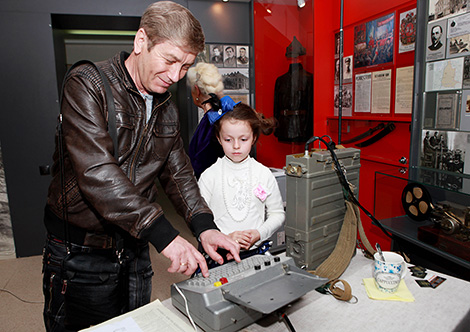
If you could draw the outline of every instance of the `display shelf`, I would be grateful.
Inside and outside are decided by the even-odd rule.
[[[418,240],[418,228],[424,226],[432,226],[433,223],[429,221],[417,222],[406,216],[403,216],[385,219],[380,221],[383,227],[393,235],[409,242],[443,258],[468,269],[470,269],[470,262],[422,241]]]
[[[397,179],[413,181],[426,186],[438,189],[443,189],[447,191],[463,195],[470,199],[470,175],[422,167],[417,166],[413,166],[408,168],[392,169],[382,171],[378,171],[375,173],[387,176],[397,178]]]
[[[384,170],[375,172],[374,195],[375,193],[374,216],[387,231],[392,234],[392,250],[402,250],[414,257],[413,264],[421,264],[433,269],[454,275],[466,279],[470,279],[470,241],[466,240],[468,232],[463,228],[453,232],[445,231],[446,217],[439,209],[447,203],[454,215],[459,216],[463,224],[468,216],[467,210],[470,206],[470,176],[463,174],[458,174],[419,167],[403,167]],[[411,202],[406,199],[411,191],[407,186],[411,183],[419,185],[417,187],[422,189],[423,195],[414,197]],[[421,204],[424,200],[427,208],[421,211]],[[415,206],[418,213],[413,213],[411,206]]]

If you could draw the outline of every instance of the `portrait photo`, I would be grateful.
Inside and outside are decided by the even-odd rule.
[[[213,44],[211,45],[210,46],[210,63],[212,63],[216,66],[219,67],[223,67],[224,63],[224,55],[223,51],[224,47],[225,46],[217,44]]]
[[[224,45],[224,67],[236,67],[237,65],[236,53],[235,52],[236,46],[234,45]]]
[[[446,21],[440,21],[436,23],[432,23],[428,24],[427,34],[426,53],[426,61],[432,61],[442,59],[445,57],[446,49],[444,46],[446,42],[447,31],[446,27],[447,27]]]
[[[239,46],[241,45],[237,46],[237,67],[248,67],[249,65],[249,47],[247,46]]]

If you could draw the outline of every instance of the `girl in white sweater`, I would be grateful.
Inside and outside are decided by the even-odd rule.
[[[221,231],[239,243],[242,249],[249,249],[268,239],[284,222],[285,216],[281,194],[276,180],[270,169],[250,157],[249,153],[262,132],[267,135],[273,132],[275,125],[274,118],[267,119],[247,105],[242,103],[235,104],[229,97],[229,105],[224,105],[214,126],[215,134],[224,151],[225,155],[214,164],[203,172],[199,180],[201,193],[214,214],[215,222]]]

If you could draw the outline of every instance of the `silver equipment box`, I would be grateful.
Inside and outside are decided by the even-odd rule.
[[[286,255],[293,258],[298,267],[304,266],[309,270],[315,269],[328,257],[335,247],[343,221],[346,208],[342,189],[335,167],[333,159],[329,151],[325,150],[312,151],[306,156],[302,154],[286,155],[286,220],[285,224],[286,246]],[[359,188],[360,150],[353,148],[342,148],[334,150],[347,178],[353,186],[353,191],[357,198]]]
[[[185,307],[185,298],[189,309],[189,313],[197,325],[207,332],[228,332],[237,331],[253,323],[267,314],[271,313],[296,300],[310,291],[326,283],[327,279],[316,276],[296,267],[293,258],[267,255],[256,255],[243,259],[241,263],[232,262],[210,269],[210,278],[204,278],[199,274],[190,279],[171,285],[171,294],[172,304],[188,317]],[[184,295],[184,299],[179,290]]]

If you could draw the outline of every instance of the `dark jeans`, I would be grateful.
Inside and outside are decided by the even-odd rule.
[[[64,274],[62,262],[67,255],[65,244],[49,235],[44,248],[43,257],[43,291],[45,300],[44,311],[44,319],[46,330],[50,332],[67,332],[76,331],[91,326],[120,314],[137,308],[150,302],[151,292],[151,278],[153,274],[150,260],[148,244],[135,246],[131,249],[125,247],[122,256],[126,258],[122,267],[124,286],[117,287],[110,282],[100,283],[106,278],[99,272],[116,267],[116,254],[114,249],[98,249],[72,244],[72,254],[76,253],[81,258],[73,265],[80,266],[81,260],[86,259],[86,265],[83,261],[83,265],[88,271],[92,267],[99,282],[90,278],[85,273],[78,286],[77,300],[87,299],[85,309],[99,317],[98,320],[85,318],[77,324],[66,325],[67,308],[77,307],[77,303],[70,303],[67,290],[71,290],[71,284],[68,278],[71,274]],[[108,298],[120,299],[123,308],[116,312],[110,312],[107,302]],[[75,284],[75,292],[77,289],[77,284]]]

